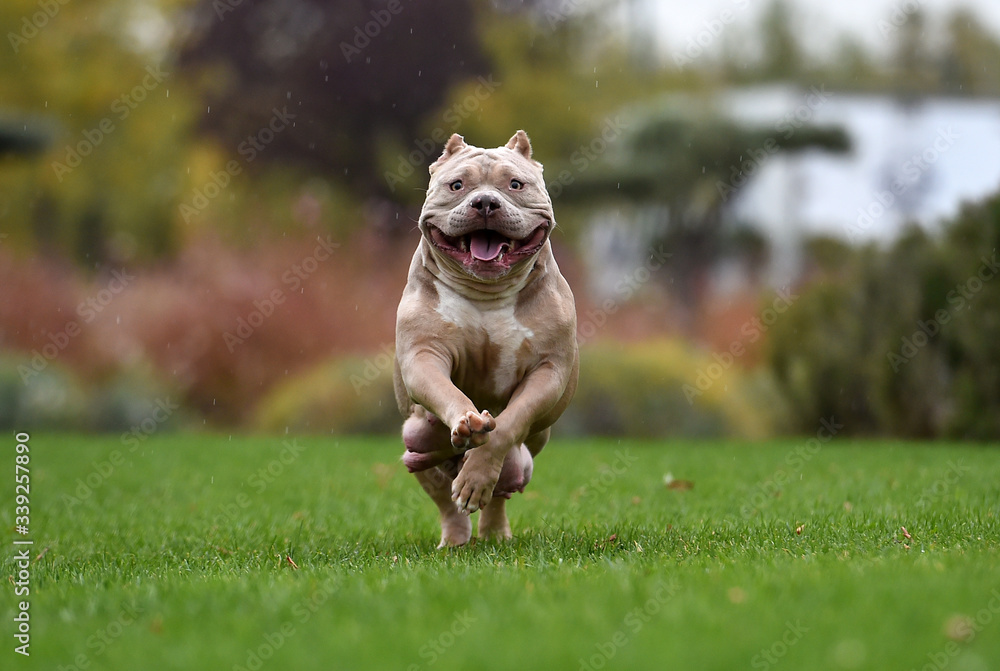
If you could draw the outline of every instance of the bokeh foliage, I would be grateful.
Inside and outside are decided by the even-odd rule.
[[[1000,367],[997,360],[1000,338],[1000,262],[1000,196],[966,208],[937,238],[915,228],[885,250],[873,245],[855,250],[836,242],[817,241],[812,249],[820,277],[803,291],[793,310],[775,325],[770,339],[768,362],[792,409],[798,430],[810,430],[822,416],[844,417],[848,433],[922,437],[995,438],[1000,435]]]
[[[343,424],[370,430],[390,420],[350,386],[350,373],[391,340],[392,316],[430,163],[451,131],[485,147],[503,144],[518,127],[530,132],[558,207],[560,260],[586,311],[586,232],[601,207],[633,220],[673,255],[657,278],[662,288],[633,302],[657,317],[641,324],[656,343],[588,349],[584,373],[599,384],[580,387],[579,412],[564,423],[573,430],[609,433],[758,435],[784,427],[786,405],[796,430],[812,431],[819,416],[849,417],[847,431],[922,436],[998,436],[997,283],[989,281],[959,311],[948,297],[996,247],[996,202],[968,210],[940,238],[914,232],[885,250],[814,240],[802,300],[776,325],[765,366],[743,359],[689,414],[678,391],[709,359],[692,344],[664,346],[663,335],[696,341],[714,270],[735,258],[752,270],[743,301],[754,304],[758,269],[772,250],[764,236],[730,225],[727,191],[753,151],[846,150],[847,140],[839,129],[799,127],[791,138],[735,123],[678,101],[704,101],[725,86],[771,82],[890,93],[908,103],[927,95],[994,95],[1000,91],[999,43],[968,11],[956,9],[939,21],[915,11],[890,33],[891,54],[883,61],[847,35],[831,58],[820,60],[801,39],[801,18],[789,3],[776,0],[752,26],[732,26],[704,55],[682,66],[654,58],[641,26],[628,25],[617,2],[451,0],[419,6],[404,2],[389,17],[385,0],[225,0],[104,0],[100,2],[11,0],[0,5],[6,43],[0,49],[0,285],[0,326],[6,423],[31,418],[52,389],[63,387],[64,416],[47,418],[64,426],[113,427],[135,421],[114,399],[178,393],[192,412],[212,422],[273,427],[315,425],[333,403]],[[227,349],[222,336],[255,309],[256,301],[331,232],[346,248],[306,282],[244,348]],[[16,367],[64,330],[78,302],[101,292],[111,271],[124,267],[139,280],[66,347],[36,388],[18,383]],[[886,358],[941,308],[955,316],[893,372]],[[294,119],[251,158],[240,149],[286,107]],[[624,317],[606,335],[633,337]],[[787,402],[774,400],[772,377]],[[374,19],[376,35],[358,36]],[[618,395],[602,407],[602,391]]]
[[[35,128],[49,140],[46,153],[30,161],[8,156],[0,164],[0,223],[13,243],[63,251],[89,266],[102,261],[161,255],[178,243],[173,218],[175,198],[182,184],[193,138],[191,133],[196,101],[174,72],[164,43],[144,37],[161,28],[162,16],[176,12],[183,3],[163,0],[154,5],[117,0],[99,3],[52,3],[51,17],[32,0],[13,0],[0,6],[0,25],[11,27],[0,53],[0,110],[7,122]]]

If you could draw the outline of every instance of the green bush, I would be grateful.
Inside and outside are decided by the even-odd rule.
[[[98,385],[93,395],[90,410],[90,423],[95,430],[113,432],[130,432],[136,430],[142,435],[148,435],[154,432],[175,430],[191,422],[192,412],[181,405],[182,394],[158,377],[152,364],[137,364],[116,372],[114,376]]]
[[[711,356],[678,341],[658,340],[638,344],[604,343],[586,347],[581,352],[580,382],[574,400],[556,427],[560,434],[647,437],[691,436],[695,437],[724,436],[757,438],[768,435],[781,428],[782,415],[776,392],[764,375],[746,373],[737,365],[723,366]],[[707,382],[698,386],[699,376],[707,376]]]
[[[27,359],[5,356],[0,358],[0,428],[15,431],[46,429],[76,429],[84,427],[88,420],[88,407],[87,396],[79,380],[69,371],[54,362],[50,362],[40,371],[35,373]],[[29,370],[34,374],[21,374]]]
[[[975,439],[1000,438],[1000,280],[995,279],[1000,241],[1000,196],[968,208],[936,238],[914,228],[888,249],[871,246],[854,251],[813,253],[821,267],[821,279],[801,290],[795,307],[772,328],[767,358],[778,386],[791,409],[795,429],[813,432],[820,417],[834,416],[845,424],[845,432],[931,438],[942,436]]]
[[[393,361],[391,352],[383,352],[368,358],[353,357],[332,359],[275,387],[258,405],[254,424],[256,428],[268,431],[280,431],[349,434],[375,433],[380,434],[399,433],[402,420],[396,406],[392,383]]]
[[[779,415],[776,392],[763,376],[748,376],[731,367],[689,403],[684,387],[694,391],[698,374],[712,364],[713,359],[676,342],[659,341],[635,345],[605,344],[585,348],[581,356],[581,379],[575,398],[555,428],[559,435],[661,436],[726,436],[759,437],[772,433]],[[333,359],[275,388],[258,407],[256,427],[268,431],[295,431],[343,433],[398,433],[401,425],[392,390],[392,360],[388,351],[368,358]]]
[[[87,384],[57,361],[48,362],[41,370],[33,369],[30,359],[9,355],[0,355],[0,428],[15,431],[44,429],[48,430],[126,432],[137,428],[146,434],[163,429],[170,430],[183,423],[188,414],[180,405],[180,397],[154,375],[150,366],[135,366],[119,371],[111,378],[102,382]]]

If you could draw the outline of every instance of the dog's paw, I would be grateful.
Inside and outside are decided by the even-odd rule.
[[[508,522],[506,525],[499,527],[488,527],[484,528],[480,525],[479,536],[480,540],[486,542],[494,542],[498,543],[512,540],[513,536]]]
[[[452,483],[452,498],[460,512],[470,514],[487,506],[490,502],[500,474],[500,468],[480,468],[470,460],[465,464]]]
[[[479,536],[480,540],[498,542],[507,541],[512,539],[512,532],[505,511],[501,510],[499,514],[489,515],[496,504],[495,504],[481,510],[480,515],[481,515],[478,526]]]
[[[457,547],[467,544],[471,538],[472,527],[471,521],[467,515],[459,515],[453,513],[451,517],[447,519],[442,519],[442,532],[440,541],[437,548],[442,549],[450,547]]]
[[[480,413],[469,411],[460,418],[451,432],[451,443],[456,449],[465,450],[481,446],[489,440],[489,432],[496,428],[496,422],[488,410],[484,410]]]

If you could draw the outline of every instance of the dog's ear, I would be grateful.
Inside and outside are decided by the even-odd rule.
[[[468,146],[465,142],[463,137],[455,132],[450,138],[446,144],[443,152],[437,160],[429,166],[429,172],[432,176],[437,168],[455,154],[459,152]]]
[[[526,158],[530,160],[532,155],[532,150],[528,136],[523,130],[518,130],[511,138],[505,146],[505,147],[521,154]]]

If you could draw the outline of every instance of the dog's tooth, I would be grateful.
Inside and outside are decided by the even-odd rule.
[[[468,248],[466,236],[462,236],[460,239],[460,250],[464,252],[468,251]]]

